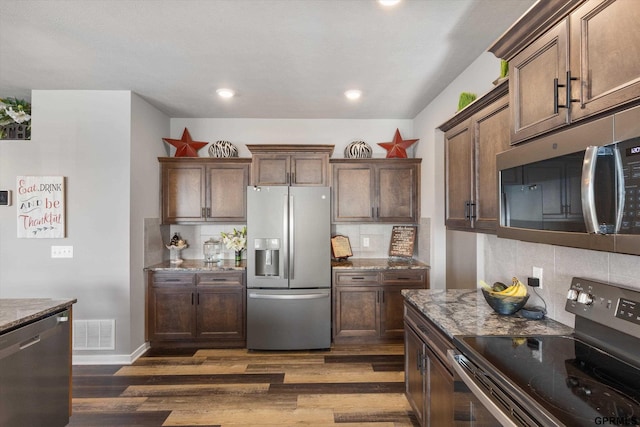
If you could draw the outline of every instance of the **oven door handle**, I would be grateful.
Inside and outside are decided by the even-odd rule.
[[[463,356],[455,353],[454,350],[449,349],[447,352],[447,356],[456,374],[483,405],[491,414],[498,421],[505,427],[519,427],[488,397],[485,393],[473,380],[463,367],[458,363],[458,358]]]

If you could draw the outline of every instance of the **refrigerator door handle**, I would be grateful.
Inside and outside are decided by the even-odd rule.
[[[292,194],[289,198],[289,276],[290,280],[294,280],[295,252],[295,231],[294,198]]]
[[[287,193],[283,197],[283,235],[283,246],[284,264],[283,268],[284,274],[284,279],[289,279],[289,244],[288,221],[288,214],[289,210],[288,205],[289,198]]]
[[[250,292],[249,294],[249,298],[260,299],[285,300],[319,299],[324,298],[328,298],[329,294],[327,293],[318,293],[296,294],[266,294]]]

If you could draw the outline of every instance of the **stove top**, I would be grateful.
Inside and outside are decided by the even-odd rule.
[[[462,356],[462,363],[493,401],[507,409],[509,419],[518,419],[517,425],[558,425],[563,426],[610,425],[640,426],[640,291],[582,278],[573,278],[568,292],[565,309],[576,316],[574,334],[564,336],[454,336],[454,342]]]
[[[538,410],[545,412],[562,425],[572,426],[591,425],[614,419],[618,425],[640,425],[640,370],[626,362],[602,351],[574,336],[479,336],[467,336],[454,339],[461,351],[476,362],[480,360],[485,371],[494,373],[497,384],[504,387],[503,391],[522,402],[536,401]]]

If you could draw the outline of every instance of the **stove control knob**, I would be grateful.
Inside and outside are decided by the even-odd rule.
[[[576,301],[578,298],[578,291],[574,289],[569,289],[567,296],[567,299],[571,301]]]
[[[577,302],[582,304],[589,305],[593,303],[593,296],[587,292],[580,292],[578,295]]]

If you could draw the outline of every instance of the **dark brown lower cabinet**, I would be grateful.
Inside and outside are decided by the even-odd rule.
[[[245,299],[246,291],[243,272],[195,273],[163,272],[149,272],[148,277],[147,308],[147,339],[153,347],[244,347],[246,342],[245,327]]]
[[[381,271],[367,270],[346,270],[342,271],[334,270],[333,277],[333,342],[338,343],[370,343],[401,342],[404,336],[403,315],[403,298],[401,294],[401,289],[423,289],[428,288],[428,269],[407,269],[405,270],[385,270]]]
[[[405,393],[419,421],[421,426],[444,427],[454,425],[454,376],[447,363],[446,354],[447,350],[453,348],[452,342],[434,325],[421,315],[411,306],[405,303],[404,315],[405,325]]]

